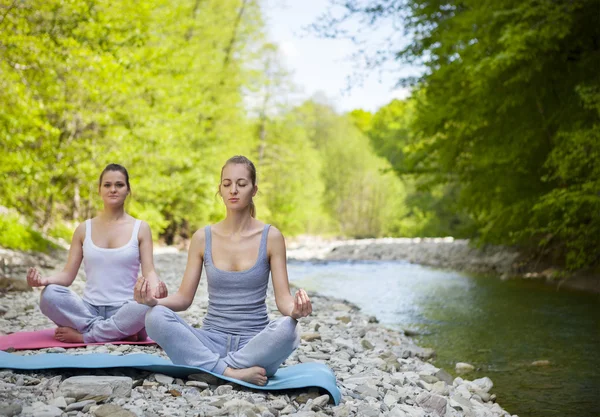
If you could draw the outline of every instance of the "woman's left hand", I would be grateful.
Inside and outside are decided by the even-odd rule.
[[[137,281],[134,288],[134,300],[141,304],[147,305],[151,307],[157,305],[158,301],[153,292],[148,281],[145,277],[140,276]]]
[[[292,318],[297,319],[308,316],[312,313],[312,305],[310,300],[305,290],[299,289],[296,293],[294,299],[294,307],[290,315]]]

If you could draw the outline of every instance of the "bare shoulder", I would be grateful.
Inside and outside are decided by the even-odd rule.
[[[188,252],[190,254],[194,253],[203,258],[204,256],[206,238],[205,233],[205,228],[203,227],[194,232],[192,236],[189,247]]]
[[[205,227],[203,227],[194,232],[194,233],[191,240],[193,243],[200,244],[204,245],[206,239],[205,232]]]
[[[138,238],[140,242],[145,241],[147,240],[152,241],[152,234],[151,229],[148,223],[142,220],[140,222],[140,226],[138,232]]]
[[[269,227],[268,238],[270,240],[282,240],[285,238],[284,237],[281,231],[276,227],[272,225]]]
[[[151,235],[151,229],[149,225],[146,221],[142,220],[140,220],[140,229],[139,227],[140,233],[147,233]]]
[[[86,231],[86,222],[84,221],[78,225],[73,234],[73,241],[78,240],[83,241],[85,237]]]
[[[268,234],[267,239],[268,248],[272,250],[280,250],[283,248],[285,251],[285,240],[283,235],[279,229],[274,226],[270,226]]]

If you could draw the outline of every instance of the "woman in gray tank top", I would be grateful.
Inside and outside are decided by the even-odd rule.
[[[31,287],[45,287],[41,295],[40,310],[56,324],[55,338],[61,342],[74,343],[108,342],[113,341],[146,339],[144,328],[145,314],[149,308],[133,301],[133,291],[141,265],[143,275],[147,277],[151,289],[158,298],[167,296],[166,286],[160,281],[154,269],[151,232],[147,223],[135,219],[125,212],[124,205],[126,198],[131,192],[127,170],[119,164],[110,164],[101,173],[99,181],[99,192],[104,204],[104,209],[99,215],[80,224],[74,232],[66,265],[62,271],[44,278],[35,267],[28,270],[27,281]],[[86,284],[82,298],[69,288],[76,277],[83,259],[86,276]]]
[[[284,239],[280,231],[255,219],[255,211],[252,199],[257,191],[255,166],[244,156],[235,156],[227,161],[222,169],[219,191],[227,210],[226,218],[221,222],[197,231],[193,236],[189,248],[187,266],[178,292],[162,299],[152,296],[151,285],[143,278],[138,279],[135,289],[135,298],[138,302],[154,307],[146,314],[146,331],[162,347],[174,363],[200,367],[213,372],[260,385],[266,384],[267,380],[297,347],[300,339],[296,320],[312,313],[311,303],[305,290],[298,290],[293,297],[290,293],[286,264],[286,252]],[[173,311],[185,311],[193,302],[203,267],[206,268],[209,298],[209,306],[201,329],[194,329]],[[283,317],[269,323],[265,301],[269,275],[271,274],[277,307]]]

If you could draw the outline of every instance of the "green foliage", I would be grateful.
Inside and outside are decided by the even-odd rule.
[[[324,105],[308,102],[296,110],[300,115],[312,142],[323,158],[321,177],[324,183],[324,203],[327,213],[336,222],[336,227],[341,234],[356,237],[376,237],[388,233],[398,233],[397,229],[392,225],[396,217],[401,217],[404,207],[405,190],[399,179],[392,175],[386,174],[390,169],[390,165],[382,158],[376,156],[370,147],[367,137],[355,127],[351,116],[340,116]]]
[[[600,82],[598,2],[594,0],[566,2],[512,1],[474,1],[405,0],[364,2],[352,0],[345,3],[349,18],[359,17],[375,26],[384,18],[398,19],[398,10],[405,10],[404,25],[413,38],[406,49],[376,52],[410,62],[422,62],[427,68],[416,86],[413,98],[405,103],[392,103],[373,117],[368,131],[377,150],[389,159],[398,173],[419,175],[420,181],[445,187],[442,195],[450,197],[454,192],[457,204],[449,207],[468,222],[472,221],[480,241],[507,244],[517,243],[535,248],[574,269],[598,265],[600,240],[600,207],[598,157],[600,114],[598,110]],[[378,117],[384,119],[382,130],[377,124]]]
[[[48,252],[56,246],[42,237],[40,233],[21,223],[20,215],[8,213],[10,214],[0,214],[0,246],[20,250],[29,251]]]
[[[75,224],[63,221],[55,221],[52,225],[48,230],[47,233],[50,237],[61,240],[67,244],[70,244],[74,232],[78,224]]]
[[[56,219],[82,220],[94,215],[100,203],[96,196],[97,175],[108,162],[119,162],[129,168],[135,197],[134,212],[151,220],[154,233],[168,233],[173,237],[184,224],[196,228],[218,215],[219,208],[210,191],[217,184],[220,164],[234,153],[247,153],[254,148],[240,91],[250,72],[245,64],[262,35],[258,4],[251,1],[165,2],[160,0],[139,2],[116,1],[108,5],[80,0],[66,3],[54,1],[16,3],[5,11],[0,30],[0,136],[4,150],[0,157],[0,173],[6,180],[0,191],[0,203],[15,208],[46,231]]]
[[[222,202],[215,196],[222,164],[234,154],[244,154],[256,161],[260,190],[256,202],[259,218],[274,224],[287,234],[312,233],[341,233],[351,236],[377,236],[398,231],[391,226],[396,214],[402,210],[403,187],[389,172],[389,164],[374,155],[365,136],[354,128],[347,117],[309,103],[297,109],[282,105],[289,88],[285,71],[278,62],[277,47],[264,41],[260,4],[251,0],[164,1],[160,0],[97,2],[86,0],[13,2],[0,11],[0,140],[4,149],[0,156],[0,204],[15,209],[42,232],[70,241],[72,226],[96,214],[101,207],[98,191],[98,175],[107,163],[121,163],[129,169],[133,195],[127,204],[127,211],[149,223],[154,237],[171,244],[180,237],[186,238],[206,223],[220,220],[225,215]],[[19,246],[22,242],[4,240],[6,245]],[[11,229],[15,239],[26,233]]]

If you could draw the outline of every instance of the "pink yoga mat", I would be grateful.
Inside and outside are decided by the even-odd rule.
[[[89,345],[102,345],[107,343],[116,344],[146,345],[155,344],[154,340],[148,339],[144,341],[133,342],[127,341],[102,342],[98,343],[65,343],[54,339],[55,328],[41,330],[28,332],[18,332],[4,336],[0,336],[0,350],[6,350],[10,348],[17,350],[29,350],[56,347],[70,348],[83,347]]]

